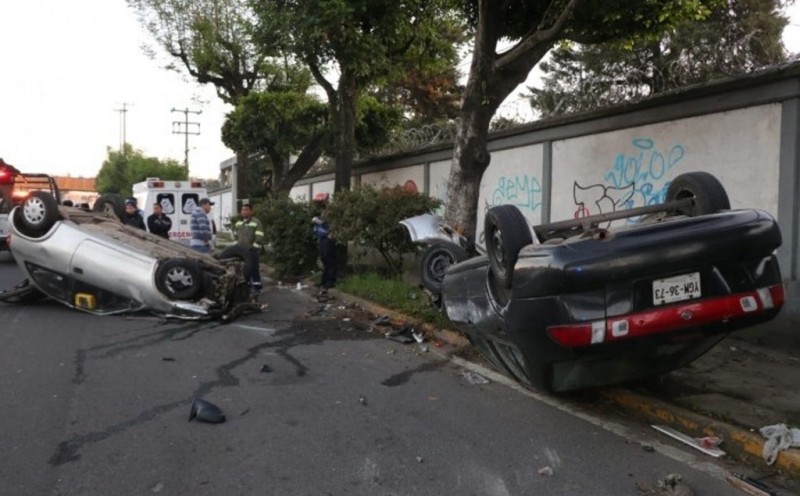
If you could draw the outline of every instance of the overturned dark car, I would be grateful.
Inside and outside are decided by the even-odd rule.
[[[100,315],[106,315],[142,311],[184,319],[231,318],[244,311],[258,309],[258,303],[251,301],[250,288],[245,277],[249,257],[244,249],[236,246],[228,248],[216,257],[200,253],[180,244],[123,224],[117,218],[101,212],[90,212],[77,208],[60,206],[49,191],[32,191],[10,214],[11,233],[8,244],[15,260],[27,278],[14,288],[0,292],[0,303],[24,303],[47,297],[73,308]]]
[[[731,210],[726,191],[715,177],[702,171],[680,175],[669,184],[665,203],[531,227],[521,212],[511,204],[492,207],[485,216],[486,253],[470,257],[468,243],[429,214],[403,221],[415,241],[431,243],[422,257],[421,279],[447,316],[494,367],[527,386],[559,392],[645,379],[686,365],[698,358],[732,331],[774,319],[784,302],[784,289],[775,251],[782,243],[778,223],[765,211],[753,209]],[[639,222],[611,228],[612,221],[640,216]]]

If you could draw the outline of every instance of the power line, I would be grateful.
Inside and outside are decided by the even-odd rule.
[[[189,110],[188,108],[180,109],[172,108],[170,112],[180,112],[184,114],[184,121],[173,121],[172,126],[173,124],[172,134],[183,134],[185,138],[185,158],[184,163],[188,174],[189,164],[188,158],[189,148],[188,138],[190,134],[196,135],[200,134],[200,122],[190,122],[188,115],[190,114],[200,115],[202,111]]]

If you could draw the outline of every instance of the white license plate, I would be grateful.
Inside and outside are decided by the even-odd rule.
[[[697,272],[653,281],[653,305],[659,305],[693,299],[701,297],[700,274]]]

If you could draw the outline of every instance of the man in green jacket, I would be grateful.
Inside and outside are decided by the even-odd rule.
[[[262,249],[264,238],[264,231],[260,220],[254,217],[251,204],[242,204],[240,211],[241,219],[236,222],[234,226],[234,233],[238,245],[247,249],[251,259],[252,271],[247,276],[254,294],[259,294],[262,289],[262,283],[260,273],[260,253]]]

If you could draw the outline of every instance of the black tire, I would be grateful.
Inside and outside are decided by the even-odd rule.
[[[234,259],[242,261],[244,264],[244,274],[250,274],[254,268],[254,263],[247,248],[237,245],[233,245],[224,249],[221,253],[214,255],[217,260],[223,261],[227,259]]]
[[[157,288],[166,296],[171,299],[178,300],[191,300],[195,299],[203,293],[204,282],[204,276],[202,270],[196,262],[185,259],[168,259],[161,262],[158,267],[155,275]]]
[[[442,283],[446,272],[449,267],[467,259],[468,257],[467,251],[462,247],[454,243],[448,242],[435,242],[428,247],[424,252],[421,258],[420,265],[420,278],[422,286],[432,293],[440,295],[442,291]]]
[[[506,289],[511,289],[514,268],[520,251],[523,247],[532,243],[531,230],[527,220],[519,209],[512,205],[500,205],[491,208],[486,215],[484,228],[487,254],[492,272],[499,286]]]
[[[675,213],[679,215],[696,216],[710,214],[722,210],[730,210],[730,204],[728,196],[724,188],[718,179],[710,173],[704,172],[690,172],[678,176],[670,183],[666,195],[666,202],[689,198],[693,200],[692,206],[676,209]]]
[[[39,191],[33,191],[29,195],[14,211],[14,225],[19,232],[26,236],[35,238],[40,237],[47,233],[59,219],[58,204],[56,200],[49,192]]]
[[[106,193],[99,196],[93,204],[92,211],[106,217],[122,219],[125,214],[125,204],[124,200],[120,195],[113,193]]]

